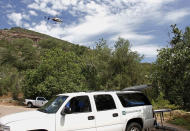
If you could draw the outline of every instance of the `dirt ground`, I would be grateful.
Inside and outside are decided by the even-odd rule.
[[[25,111],[36,110],[36,108],[28,108],[24,106],[20,106],[6,105],[0,105],[0,117],[10,114],[21,112]],[[166,123],[164,123],[164,125],[172,127],[175,127],[177,131],[189,131],[187,130],[186,130],[180,127]],[[149,131],[164,131],[160,129],[158,129],[160,130],[156,129],[152,129]]]
[[[0,105],[0,117],[10,114],[21,112],[25,111],[36,110],[35,108],[29,108],[22,106],[16,106],[4,105]]]

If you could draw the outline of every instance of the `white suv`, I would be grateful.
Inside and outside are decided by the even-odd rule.
[[[86,92],[72,93],[60,94],[55,97],[51,100],[44,106],[36,111],[32,111],[14,114],[3,117],[0,120],[0,131],[140,131],[144,129],[153,127],[154,121],[153,115],[152,106],[147,98],[141,92],[135,91],[114,91],[110,92]]]

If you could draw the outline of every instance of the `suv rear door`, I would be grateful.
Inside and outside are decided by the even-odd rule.
[[[125,109],[126,114],[128,119],[136,117],[143,118],[144,126],[144,128],[153,126],[153,117],[152,106],[147,97],[142,93],[117,93],[117,94],[122,105]]]
[[[96,113],[96,131],[122,131],[122,126],[120,116],[121,115],[119,111],[116,106],[115,102],[112,95],[108,94],[97,94],[99,95],[94,95],[94,99],[96,107],[97,112]]]

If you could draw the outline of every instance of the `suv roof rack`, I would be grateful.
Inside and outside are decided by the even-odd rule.
[[[137,85],[139,86],[134,86],[125,88],[121,91],[141,91],[145,89],[153,87],[150,85]]]
[[[138,86],[133,86],[125,88],[121,90],[96,90],[98,91],[94,90],[82,91],[77,92],[80,93],[80,92],[85,93],[98,92],[109,92],[122,91],[141,91],[145,89],[153,87],[150,85],[136,85]]]
[[[121,91],[119,90],[101,90],[95,91],[97,90],[92,90],[88,91],[84,91],[87,93],[96,92],[108,92]]]

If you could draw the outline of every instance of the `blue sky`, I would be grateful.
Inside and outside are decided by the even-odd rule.
[[[113,47],[115,41],[120,37],[127,39],[131,42],[132,46],[131,49],[145,56],[143,62],[153,62],[156,60],[157,50],[167,46],[169,39],[168,34],[171,24],[177,24],[179,28],[183,29],[187,26],[190,26],[190,0],[0,0],[0,13],[1,17],[0,22],[0,29],[18,26],[28,29],[43,33],[78,44],[93,47],[95,46],[95,42],[102,38],[106,39],[108,42],[110,47]],[[52,17],[56,16],[62,19],[64,23],[57,24],[44,18],[44,16],[48,17]]]

